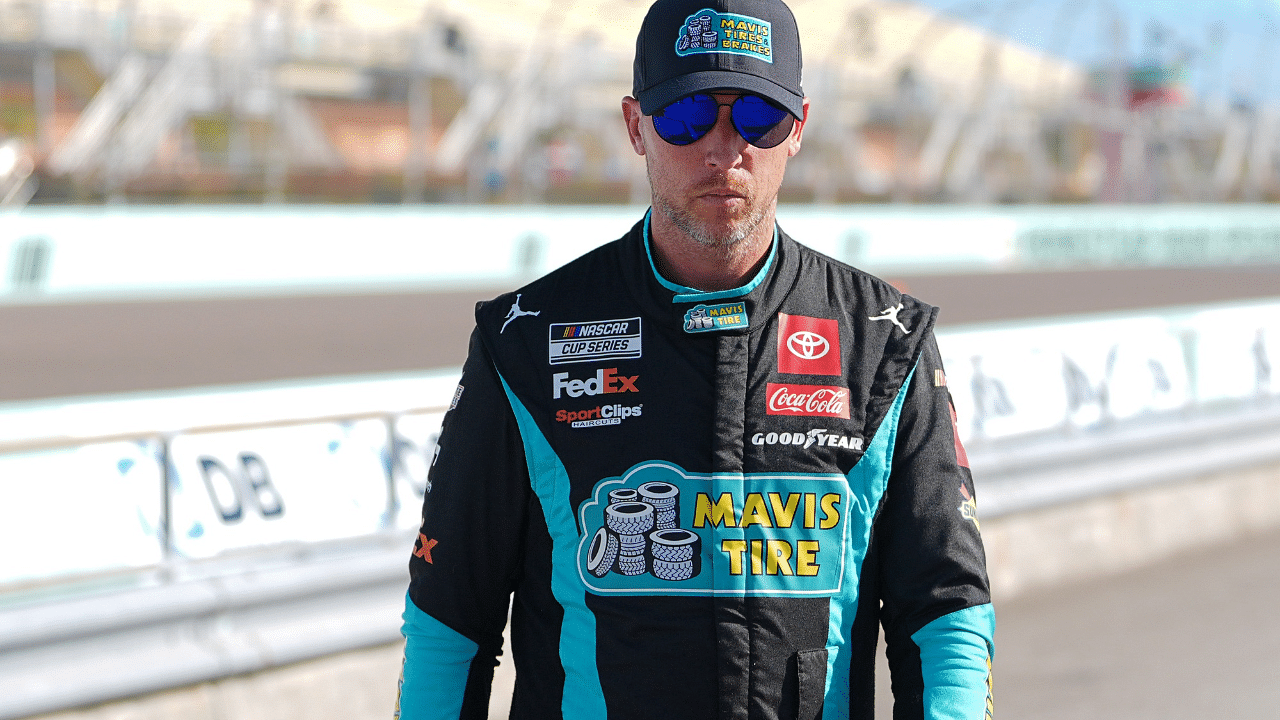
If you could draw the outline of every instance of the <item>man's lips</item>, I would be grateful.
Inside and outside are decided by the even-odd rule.
[[[742,192],[731,188],[712,188],[700,192],[697,197],[713,200],[740,199],[745,199],[746,195]]]

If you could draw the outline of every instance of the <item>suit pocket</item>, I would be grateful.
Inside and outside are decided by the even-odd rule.
[[[795,664],[797,676],[798,711],[796,717],[800,720],[815,720],[821,717],[826,687],[827,665],[827,649],[818,649],[797,651],[795,655]]]

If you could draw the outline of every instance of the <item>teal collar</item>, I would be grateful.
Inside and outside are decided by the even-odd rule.
[[[767,260],[752,280],[740,287],[723,291],[707,292],[672,282],[662,276],[653,260],[650,237],[650,221],[652,208],[646,214],[644,219],[643,236],[644,246],[654,277],[666,288],[674,292],[673,303],[690,302],[702,302],[743,296],[748,294],[763,282],[774,262],[778,246],[778,232],[776,222],[774,226],[774,237]]]

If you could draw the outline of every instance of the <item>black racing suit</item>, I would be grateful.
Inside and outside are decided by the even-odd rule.
[[[936,309],[902,294],[888,284],[806,248],[778,230],[767,262],[753,281],[736,290],[707,293],[673,284],[657,274],[649,254],[647,218],[625,235],[511,294],[481,304],[454,406],[445,417],[413,558],[405,616],[406,658],[398,710],[403,718],[483,718],[510,601],[512,655],[516,666],[512,718],[756,719],[872,717],[877,625],[884,624],[897,718],[981,718],[990,713],[990,663],[994,623],[970,476],[932,332]]]

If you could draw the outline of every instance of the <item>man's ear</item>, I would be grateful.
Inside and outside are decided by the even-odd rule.
[[[806,96],[803,100],[803,117],[799,119],[788,141],[788,157],[794,157],[800,151],[803,130],[808,118],[810,107],[810,101]]]
[[[643,136],[641,132],[641,123],[644,117],[638,102],[634,97],[627,96],[622,99],[622,109],[630,140],[634,150],[637,154],[642,156],[646,154]]]

